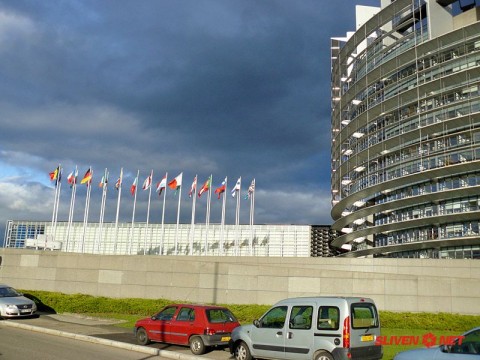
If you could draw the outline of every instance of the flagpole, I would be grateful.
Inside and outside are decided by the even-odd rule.
[[[59,164],[57,168],[54,171],[56,172],[55,179],[55,187],[54,200],[54,204],[52,213],[51,230],[51,236],[54,237],[55,235],[56,217],[58,205],[59,189],[59,182],[58,180],[61,175],[61,167],[60,169],[61,164]],[[45,250],[46,246],[44,246]]]
[[[84,217],[84,221],[83,232],[82,241],[81,252],[84,253],[85,247],[85,240],[86,230],[88,222],[89,207],[90,202],[91,184],[91,179],[93,176],[93,171],[91,167],[89,168],[91,176],[89,180],[87,182],[87,193],[85,206]]]
[[[108,171],[106,167],[105,170],[104,175],[103,177],[100,184],[102,188],[102,194],[101,205],[99,223],[98,231],[98,235],[95,239],[96,244],[94,246],[94,252],[95,254],[95,249],[96,247],[98,253],[100,253],[100,248],[103,236],[102,235],[104,219],[105,208],[108,178]]]
[[[253,230],[254,218],[254,207],[255,187],[255,179],[253,179],[252,184],[249,189],[250,197],[250,229],[251,233],[250,246],[250,255],[253,255],[253,246],[254,234]]]
[[[147,209],[147,215],[145,232],[144,237],[144,256],[146,253],[147,235],[149,224],[150,205],[151,203],[151,193],[153,177],[153,170],[152,168],[149,178],[149,193]],[[150,237],[150,249],[151,247],[151,235]]]
[[[58,174],[58,168],[59,170],[58,166],[56,170],[53,171],[57,171],[56,177],[55,180],[55,186],[54,201],[52,213],[51,228],[52,235],[53,235],[54,225],[55,214],[57,203],[57,196],[58,188],[56,178],[57,180]],[[50,173],[51,179],[53,180],[51,173]],[[60,167],[60,164],[59,165]]]
[[[182,184],[180,186],[180,190],[178,199],[177,214],[176,230],[175,237],[175,242],[174,251],[175,255],[177,255],[178,247],[178,230],[179,226],[180,210],[181,196]],[[182,177],[183,177],[183,173],[182,172]],[[182,183],[183,183],[183,178],[182,179]]]
[[[194,184],[192,184],[193,191],[192,210],[191,224],[190,233],[190,247],[189,254],[193,256],[193,244],[195,228],[195,220],[196,204],[197,184],[197,176],[199,175],[195,175],[194,182]]]
[[[55,214],[57,203],[57,199],[58,187],[56,182],[55,184],[54,202],[53,207],[52,213],[51,228],[51,232],[52,236],[54,232],[54,224]]]
[[[223,255],[224,246],[225,228],[225,220],[226,210],[225,212],[226,206],[226,190],[228,187],[227,180],[227,176],[225,179],[225,190],[223,193],[222,209],[221,226],[221,239],[219,249],[220,255]]]
[[[56,233],[57,220],[58,216],[59,203],[61,191],[61,183],[62,169],[60,164],[59,163],[58,172],[58,176],[56,182],[56,187],[58,190],[56,193],[56,200],[55,215],[55,219],[53,233],[53,239],[55,239]],[[46,248],[45,246],[44,249]]]
[[[120,206],[121,192],[122,188],[123,174],[123,166],[120,171],[119,181],[118,190],[117,207],[116,211],[115,228],[115,233],[114,246],[113,253],[116,254],[117,247],[118,231],[119,212]]]
[[[241,176],[239,179],[239,186],[237,195],[236,214],[236,223],[235,221],[236,226],[236,230],[235,247],[235,255],[238,256],[239,236],[240,236],[239,231],[239,227],[240,207],[241,187]]]
[[[209,231],[210,215],[211,194],[212,184],[212,175],[210,175],[209,181],[209,185],[207,201],[206,220],[206,225],[205,244],[205,257],[208,253],[208,235]]]
[[[134,201],[132,215],[132,220],[130,236],[129,241],[129,246],[128,253],[131,254],[132,243],[133,239],[134,226],[135,214],[136,203],[137,193],[138,184],[139,170],[137,170],[137,176],[136,176],[134,184],[135,184],[134,195]]]
[[[165,175],[165,187],[163,199],[162,214],[161,233],[161,237],[159,251],[159,255],[163,255],[163,251],[164,235],[164,226],[165,210],[166,190],[166,188],[168,180],[168,172],[166,172]]]
[[[74,179],[72,185],[72,190],[70,206],[69,213],[68,224],[67,231],[66,248],[67,253],[68,251],[70,237],[70,233],[73,220],[74,208],[75,204],[76,192],[76,184],[78,172],[78,170],[77,166],[76,166],[74,174],[73,173]]]

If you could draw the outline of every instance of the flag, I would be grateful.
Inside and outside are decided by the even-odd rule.
[[[240,191],[241,185],[241,176],[237,181],[234,187],[231,191],[232,197],[235,197],[238,190],[239,191]]]
[[[108,174],[106,171],[105,174],[102,178],[99,184],[99,187],[102,187],[108,183]]]
[[[182,181],[183,173],[181,173],[171,181],[168,184],[169,187],[174,190],[178,189],[182,185]]]
[[[67,177],[67,181],[71,188],[74,184],[76,184],[78,174],[78,170],[74,170],[76,171],[72,171]]]
[[[82,180],[81,179],[81,184],[85,184],[86,183],[87,185],[91,182],[92,178],[92,171],[90,167],[86,172]]]
[[[195,176],[194,180],[193,180],[189,194],[189,197],[192,197],[192,195],[196,189],[197,185],[197,176]]]
[[[131,194],[132,196],[135,195],[136,189],[137,187],[138,177],[136,177],[130,189]]]
[[[247,193],[245,197],[245,199],[250,199],[250,198],[254,192],[255,190],[255,179],[253,179],[248,189]]]
[[[58,169],[58,173],[56,183],[57,186],[58,184],[61,180],[62,172],[62,170],[59,166]]]
[[[57,180],[60,172],[60,167],[57,167],[55,170],[49,173],[50,179],[51,181],[56,180]]]
[[[220,187],[219,187],[215,190],[215,194],[218,194],[218,199],[220,199],[221,194],[225,192],[226,188],[226,177],[225,179],[222,183]]]
[[[152,175],[150,174],[145,180],[142,187],[143,190],[148,190],[150,188],[152,181]]]
[[[210,189],[211,183],[211,177],[212,179],[211,175],[203,185],[201,188],[198,193],[198,195],[200,198],[202,194]]]
[[[119,177],[116,182],[115,185],[115,189],[118,190],[120,189],[121,185],[122,182],[120,177]]]
[[[161,181],[157,183],[157,187],[156,190],[159,194],[159,196],[160,196],[162,192],[166,187],[167,183],[166,185],[167,179],[165,175]]]

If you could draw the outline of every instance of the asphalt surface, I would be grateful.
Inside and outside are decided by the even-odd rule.
[[[73,338],[77,340],[98,343],[153,355],[157,355],[167,358],[185,360],[209,360],[226,359],[230,358],[230,354],[226,351],[220,351],[216,354],[213,352],[200,356],[193,355],[188,347],[183,348],[165,344],[154,344],[147,346],[137,345],[133,333],[133,329],[130,329],[114,326],[120,322],[116,320],[101,319],[83,316],[75,314],[44,314],[40,313],[34,317],[2,320],[1,325],[16,327],[39,332],[47,333],[53,335]]]

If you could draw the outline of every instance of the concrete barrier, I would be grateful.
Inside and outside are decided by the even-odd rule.
[[[77,293],[118,298],[160,298],[203,303],[242,304],[271,304],[286,297],[331,295],[346,296],[365,296],[373,298],[381,310],[423,312],[442,312],[472,314],[480,314],[480,260],[383,259],[249,257],[232,257],[127,255],[101,255],[4,248],[0,250],[0,281],[22,289],[52,291],[70,294]]]

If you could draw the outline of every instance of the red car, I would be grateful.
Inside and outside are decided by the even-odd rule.
[[[193,354],[200,355],[204,353],[208,347],[214,346],[227,347],[230,339],[232,330],[240,324],[228,308],[217,306],[185,304],[172,304],[164,308],[157,314],[149,318],[138,320],[135,325],[135,336],[139,344],[146,345],[153,341],[181,345],[189,345]]]

